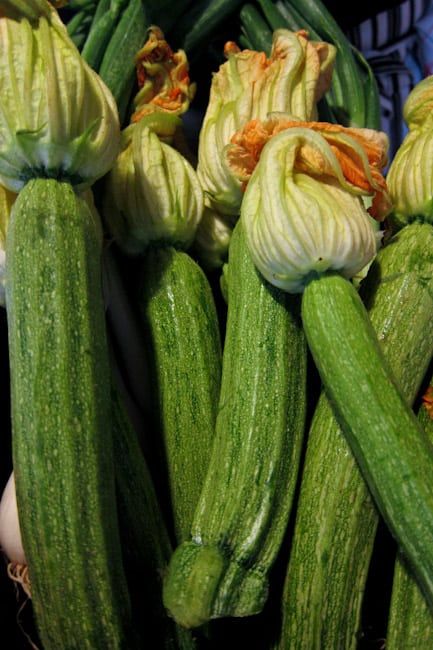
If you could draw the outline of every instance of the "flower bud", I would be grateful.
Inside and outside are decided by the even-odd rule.
[[[395,206],[390,219],[395,229],[399,229],[413,219],[418,218],[433,223],[433,175],[431,169],[431,162],[433,154],[433,77],[427,77],[417,84],[408,97],[404,106],[404,114],[409,130],[402,143],[395,153],[387,173],[387,183]]]
[[[180,115],[187,111],[196,91],[196,85],[190,82],[189,73],[189,66],[185,52],[181,50],[173,52],[162,31],[157,26],[152,26],[149,30],[148,40],[136,56],[137,78],[139,89],[133,101],[134,111],[131,117],[131,121],[135,122],[139,120],[143,114],[147,114],[151,110],[159,110],[175,115]]]
[[[282,29],[274,32],[271,53],[269,58],[262,52],[242,50],[232,43],[227,43],[225,50],[227,60],[213,77],[208,105],[200,134],[197,172],[201,183],[213,207],[222,214],[238,216],[242,199],[241,183],[225,163],[223,152],[233,134],[250,119],[265,119],[270,112],[284,112],[303,120],[315,119],[317,112],[316,104],[323,94],[329,89],[336,49],[328,43],[310,41],[306,31],[293,32]]]
[[[147,124],[145,119],[128,126],[122,133],[121,152],[105,180],[102,211],[108,229],[121,248],[131,254],[140,254],[150,243],[164,241],[185,249],[192,243],[203,211],[203,194],[193,167],[177,150],[162,141]]]
[[[208,271],[221,268],[227,260],[228,249],[234,225],[234,220],[227,216],[218,213],[206,204],[206,199],[202,218],[198,226],[194,242],[194,252],[197,256],[202,266]]]
[[[355,276],[375,255],[377,248],[377,232],[363,202],[361,189],[348,181],[337,157],[330,144],[321,133],[303,126],[297,126],[275,133],[264,146],[259,160],[246,187],[241,213],[245,235],[253,260],[259,270],[270,283],[289,292],[300,294],[312,276],[334,271],[348,278]],[[351,145],[347,136],[344,140],[345,154]]]
[[[27,18],[28,12],[15,19],[0,14],[0,157],[0,182],[13,191],[18,191],[31,178],[39,176],[67,180],[79,189],[84,189],[109,170],[118,152],[120,130],[117,109],[114,99],[100,77],[85,63],[69,36],[55,9],[41,0],[34,0],[26,5],[36,13],[40,7],[40,15],[31,21]],[[18,0],[9,0],[8,4],[19,12],[21,4]]]

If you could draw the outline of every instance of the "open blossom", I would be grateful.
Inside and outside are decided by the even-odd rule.
[[[306,284],[313,275],[335,271],[348,278],[354,277],[369,263],[377,251],[378,235],[372,216],[379,220],[384,219],[392,206],[385,182],[380,172],[387,159],[387,139],[384,134],[366,129],[356,129],[316,122],[280,121],[276,129],[271,119],[263,125],[249,124],[242,133],[235,136],[235,147],[247,146],[240,167],[243,181],[246,185],[241,214],[246,240],[254,262],[265,278],[271,283],[290,292],[302,292]],[[240,151],[232,149],[234,163],[238,163]],[[261,136],[259,140],[251,136],[258,125]]]
[[[368,210],[374,218],[380,220],[389,213],[392,206],[382,171],[388,162],[388,141],[385,133],[371,129],[350,127],[324,122],[311,122],[300,121],[281,114],[269,115],[267,121],[252,120],[232,136],[231,143],[225,150],[227,164],[245,184],[249,179],[257,164],[264,146],[276,133],[297,127],[304,127],[321,134],[328,144],[338,163],[332,158],[328,158],[321,149],[310,145],[307,139],[297,149],[295,165],[297,171],[326,179],[334,178],[344,187],[355,194],[372,196],[372,205]]]

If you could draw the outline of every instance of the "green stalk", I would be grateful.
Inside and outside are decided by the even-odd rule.
[[[309,431],[288,567],[285,580],[282,609],[282,649],[290,642],[292,647],[353,648],[357,646],[363,597],[379,516],[366,484],[325,393],[321,393]],[[412,224],[393,237],[389,244],[380,250],[361,286],[361,294],[382,349],[396,376],[408,402],[412,402],[415,398],[433,351],[433,333],[429,327],[433,314],[433,268],[430,250],[433,244],[433,229],[428,224]]]
[[[309,346],[335,413],[379,510],[402,551],[406,556],[418,578],[429,604],[433,607],[433,554],[431,542],[433,531],[433,488],[429,478],[433,475],[433,449],[404,396],[384,355],[363,303],[354,286],[339,275],[330,274],[311,279],[304,291],[302,303],[302,318]]]

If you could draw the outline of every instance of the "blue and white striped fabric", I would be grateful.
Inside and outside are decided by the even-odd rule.
[[[379,13],[347,31],[347,36],[356,48],[361,51],[368,61],[375,75],[380,93],[382,128],[388,135],[390,140],[390,157],[395,152],[407,132],[402,115],[403,104],[412,88],[424,77],[433,73],[433,0],[406,0],[399,4]]]

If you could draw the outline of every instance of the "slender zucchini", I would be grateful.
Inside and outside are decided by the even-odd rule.
[[[176,249],[172,246],[156,245],[148,249],[142,260],[143,265],[138,292],[138,306],[141,313],[148,353],[154,411],[158,416],[157,428],[162,442],[163,467],[168,476],[169,492],[173,517],[175,537],[179,543],[188,538],[193,515],[205,476],[213,440],[221,375],[221,346],[218,316],[211,288],[205,274],[188,253]]]
[[[433,531],[433,487],[429,478],[433,472],[433,448],[410,407],[386,359],[361,298],[352,284],[338,275],[331,274],[312,279],[304,290],[302,304],[302,319],[309,347],[337,418],[380,512],[402,551],[407,557],[420,583],[429,603],[433,607],[433,555],[431,543]],[[406,337],[410,338],[412,327],[408,321]]]
[[[130,100],[134,91],[135,71],[135,56],[147,39],[147,29],[151,26],[146,3],[141,0],[129,0],[128,5],[123,11],[106,47],[98,69],[98,73],[111,91],[117,103],[121,124],[125,121]]]
[[[179,626],[168,616],[162,601],[162,577],[172,553],[172,548],[165,519],[163,515],[148,464],[140,446],[135,429],[133,427],[119,389],[113,381],[112,394],[112,407],[114,435],[113,440],[116,461],[115,474],[123,557],[131,599],[134,630],[139,636],[142,648],[151,638],[154,646],[160,649],[183,650],[195,648],[195,643],[190,632]]]
[[[234,229],[229,252],[228,281],[228,311],[223,357],[222,382],[214,443],[208,471],[192,525],[190,539],[177,548],[170,562],[163,590],[164,601],[175,620],[187,627],[199,626],[212,618],[228,616],[246,616],[260,611],[267,597],[269,572],[280,546],[291,508],[303,438],[306,403],[306,344],[300,323],[298,299],[268,285],[257,271],[246,249],[242,226],[238,220]]]
[[[356,648],[359,631],[362,601],[378,520],[378,513],[355,459],[333,412],[331,404],[323,391],[317,404],[309,431],[292,543],[283,596],[282,613],[282,647],[305,648]],[[361,286],[361,293],[383,350],[397,377],[408,401],[414,401],[433,351],[433,333],[429,325],[433,314],[433,230],[430,225],[413,224],[404,229],[380,250]]]
[[[392,587],[386,639],[386,647],[391,650],[415,650],[433,647],[433,613],[427,602],[416,581],[410,567],[401,553],[397,553]],[[430,414],[422,403],[418,411],[418,417],[429,438],[433,443],[433,421]],[[433,383],[430,379],[430,391],[433,387]]]
[[[101,284],[100,255],[101,241],[100,228],[84,200],[78,197],[68,182],[39,178],[28,181],[19,194],[12,210],[6,239],[7,302],[11,379],[13,458],[21,532],[30,575],[33,609],[44,650],[105,648],[115,650],[132,647],[130,602],[123,567],[117,515],[111,428],[111,385]]]

